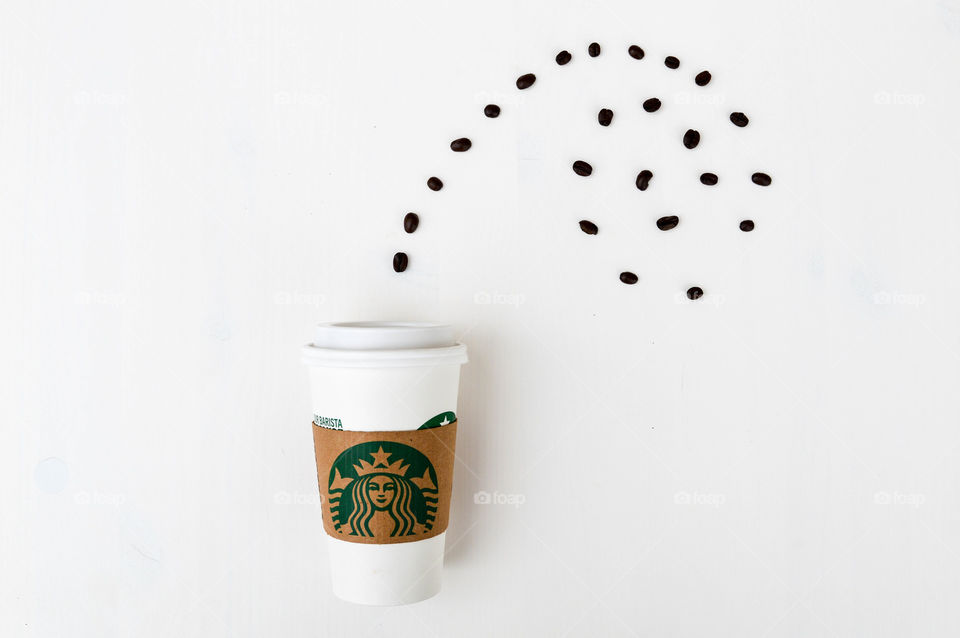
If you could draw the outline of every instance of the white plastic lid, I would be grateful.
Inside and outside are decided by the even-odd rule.
[[[323,323],[316,326],[314,347],[353,350],[378,350],[445,347],[455,345],[456,341],[453,326],[424,322],[353,322]]]
[[[319,324],[316,328],[314,343],[303,347],[303,359],[306,364],[339,367],[390,367],[447,364],[461,364],[467,361],[465,345],[457,344],[453,327],[449,325],[423,322],[339,322]]]

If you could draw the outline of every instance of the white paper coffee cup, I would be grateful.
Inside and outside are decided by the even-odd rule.
[[[314,342],[302,348],[303,360],[309,367],[314,426],[356,432],[389,432],[417,430],[440,414],[456,414],[460,366],[467,361],[465,345],[456,343],[452,327],[440,324],[387,322],[324,323],[317,327]],[[327,536],[334,595],[347,601],[372,605],[392,605],[412,603],[431,597],[440,591],[445,536],[443,532],[429,538],[386,544],[364,544]]]

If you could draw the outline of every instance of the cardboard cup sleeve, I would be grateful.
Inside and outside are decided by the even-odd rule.
[[[407,431],[350,431],[330,429],[314,424],[313,429],[324,529],[329,536],[349,542],[367,544],[388,544],[412,542],[437,536],[446,530],[449,519],[457,425],[455,421],[441,426]]]

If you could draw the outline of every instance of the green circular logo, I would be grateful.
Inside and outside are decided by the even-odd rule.
[[[401,443],[386,441],[369,441],[348,448],[337,457],[331,468],[329,478],[329,506],[336,532],[343,534],[378,538],[416,535],[428,532],[433,528],[437,512],[438,490],[436,471],[427,457],[416,449]]]

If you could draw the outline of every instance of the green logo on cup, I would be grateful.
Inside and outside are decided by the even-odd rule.
[[[457,420],[455,413],[449,411],[438,414],[424,423],[418,428],[419,430],[430,429],[447,425]]]
[[[340,454],[331,467],[329,479],[329,506],[336,531],[342,534],[378,538],[409,536],[426,533],[432,529],[437,512],[438,492],[436,471],[426,456],[416,449],[404,444],[387,441],[368,441],[349,448]]]

